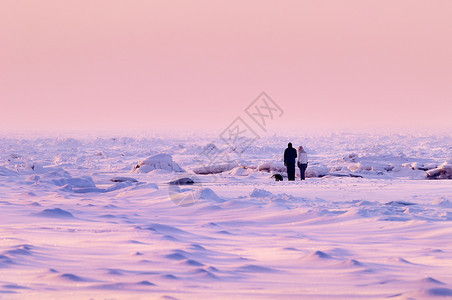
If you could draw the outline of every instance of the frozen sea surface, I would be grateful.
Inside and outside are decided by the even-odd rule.
[[[112,299],[272,299],[278,297],[286,299],[431,299],[452,298],[452,180],[427,180],[427,171],[451,164],[452,138],[448,136],[372,136],[344,134],[300,139],[308,152],[310,162],[307,181],[276,182],[270,177],[274,173],[284,174],[281,159],[288,138],[276,136],[263,139],[243,153],[229,152],[225,159],[209,164],[205,150],[215,150],[209,138],[189,137],[161,139],[124,137],[89,139],[60,138],[0,139],[0,231],[0,297],[7,299]],[[167,184],[176,180],[183,185]]]

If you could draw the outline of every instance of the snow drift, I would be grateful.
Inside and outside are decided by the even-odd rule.
[[[142,161],[132,168],[132,172],[139,173],[148,173],[153,170],[157,169],[161,169],[170,171],[175,172],[184,172],[185,170],[180,167],[177,163],[173,161],[172,156],[168,154],[157,154]]]

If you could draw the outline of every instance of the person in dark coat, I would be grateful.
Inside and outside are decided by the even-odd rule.
[[[285,149],[284,154],[284,164],[287,168],[288,180],[290,181],[294,181],[295,179],[295,167],[297,155],[297,153],[296,149],[292,147],[292,143],[288,142],[288,148]]]

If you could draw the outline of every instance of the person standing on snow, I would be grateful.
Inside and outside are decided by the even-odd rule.
[[[298,162],[297,164],[300,170],[300,176],[301,180],[305,180],[305,172],[307,168],[308,163],[308,159],[307,154],[303,147],[301,146],[299,146],[298,151]]]
[[[284,164],[287,168],[288,180],[290,181],[294,181],[295,179],[295,164],[297,156],[297,152],[295,148],[292,147],[292,143],[288,142],[288,148],[285,149],[284,154]]]

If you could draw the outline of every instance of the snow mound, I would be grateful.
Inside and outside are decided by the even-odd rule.
[[[253,173],[254,171],[253,169],[247,168],[240,166],[241,167],[236,167],[230,171],[229,170],[229,175],[238,176],[247,176]]]
[[[433,204],[443,208],[452,208],[452,202],[448,200],[441,197],[442,198],[437,198],[433,200]]]
[[[277,270],[272,268],[256,265],[246,265],[239,267],[237,270],[237,272],[241,272],[258,273],[270,273],[277,272]]]
[[[77,282],[87,282],[91,281],[91,280],[84,278],[74,274],[68,273],[64,274],[62,274],[58,276],[60,278],[68,281]]]
[[[444,285],[445,283],[438,280],[434,278],[430,277],[426,277],[422,279],[419,281],[422,285],[422,283],[431,284]]]
[[[66,219],[71,219],[75,217],[69,212],[58,208],[54,208],[56,209],[46,209],[36,214],[36,216],[43,217],[51,218]]]
[[[328,254],[322,251],[318,250],[316,251],[311,253],[305,256],[304,259],[313,261],[331,259],[333,258]]]
[[[199,199],[200,198],[201,199],[209,200],[213,200],[217,202],[224,202],[224,199],[223,199],[216,194],[212,189],[208,188],[205,188],[201,191]]]
[[[172,156],[168,154],[157,154],[142,161],[132,168],[132,172],[139,173],[148,173],[153,170],[158,169],[166,170],[174,172],[185,172],[177,163],[173,161]]]
[[[263,189],[260,189],[256,188],[250,193],[250,197],[259,198],[272,197],[273,195],[272,193]]]
[[[166,225],[158,223],[153,223],[145,227],[138,226],[137,228],[140,229],[150,230],[159,234],[168,235],[190,235],[190,233],[173,226]],[[183,251],[181,250],[177,250],[177,252]]]

